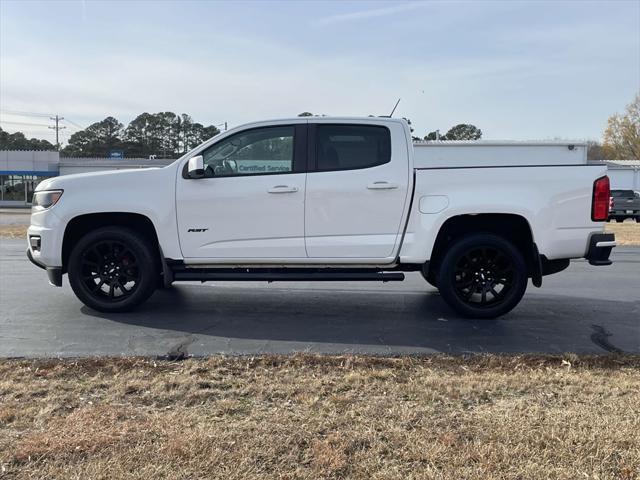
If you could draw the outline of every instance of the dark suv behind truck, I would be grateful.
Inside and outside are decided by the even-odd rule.
[[[609,215],[609,220],[622,221],[628,218],[634,219],[640,223],[640,193],[629,190],[611,190],[611,205]]]

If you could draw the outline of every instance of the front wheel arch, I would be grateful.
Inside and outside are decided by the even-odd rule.
[[[79,215],[73,218],[67,223],[64,234],[62,248],[62,261],[63,273],[67,272],[69,258],[71,251],[80,239],[88,233],[99,228],[108,227],[121,227],[129,229],[141,235],[154,249],[161,272],[165,271],[162,255],[157,233],[154,225],[151,219],[143,214],[127,212],[101,212],[88,214]]]
[[[80,238],[70,251],[68,266],[69,282],[76,296],[87,306],[100,312],[121,312],[131,310],[146,300],[156,289],[159,275],[157,259],[148,240],[138,232],[122,226],[107,226],[89,232]]]

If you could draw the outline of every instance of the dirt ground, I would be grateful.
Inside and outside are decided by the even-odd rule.
[[[620,245],[627,245],[640,246],[640,223],[629,221],[622,223],[608,223],[606,226],[606,231],[614,233],[619,246]]]
[[[0,238],[4,237],[5,238],[26,238],[26,234],[28,226],[26,225],[0,225]]]
[[[640,356],[575,357],[500,356],[403,358],[329,357],[301,355],[282,357],[192,359],[178,363],[140,359],[46,360],[0,360],[0,478],[123,478],[316,479],[491,479],[640,479]]]

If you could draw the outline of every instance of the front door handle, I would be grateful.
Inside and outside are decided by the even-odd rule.
[[[283,193],[293,193],[298,191],[298,188],[294,186],[282,185],[277,185],[268,189],[268,193],[272,193],[276,194]]]
[[[392,183],[385,181],[378,181],[368,184],[367,188],[373,190],[381,190],[396,189],[400,186],[398,184]]]

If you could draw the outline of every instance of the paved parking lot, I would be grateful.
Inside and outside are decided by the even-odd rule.
[[[179,284],[169,291],[159,291],[135,313],[102,315],[85,307],[74,296],[66,281],[63,289],[49,286],[44,272],[29,263],[24,254],[24,240],[0,239],[0,357],[122,355],[189,355],[284,353],[303,351],[329,353],[405,354],[491,352],[605,353],[609,351],[640,352],[640,247],[616,248],[612,267],[592,267],[583,261],[574,261],[567,271],[546,278],[542,289],[530,287],[521,305],[502,319],[490,321],[475,321],[458,318],[444,305],[436,291],[417,274],[409,275],[405,282],[387,284],[357,283],[241,283],[237,282]]]

